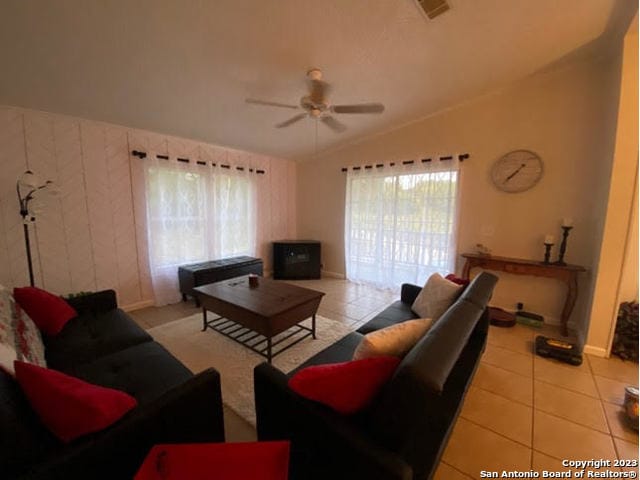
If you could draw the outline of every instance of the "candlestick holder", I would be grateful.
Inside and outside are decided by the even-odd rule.
[[[570,230],[574,227],[570,226],[562,226],[563,232],[563,238],[560,247],[558,260],[554,264],[561,266],[567,266],[564,260],[565,251],[566,252],[567,240]]]
[[[544,243],[545,249],[544,260],[542,263],[547,265],[551,263],[550,261],[550,257],[551,247],[555,244],[551,243],[545,243],[547,242]]]

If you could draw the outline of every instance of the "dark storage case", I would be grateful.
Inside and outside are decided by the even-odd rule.
[[[273,243],[273,279],[319,279],[321,275],[321,246],[320,242],[311,240],[284,240]]]
[[[252,274],[263,275],[263,263],[261,259],[247,256],[239,256],[225,259],[203,262],[195,264],[185,265],[179,267],[178,271],[180,290],[182,294],[183,301],[186,301],[188,295],[194,296],[197,307],[200,303],[193,293],[193,288],[199,286],[217,282],[245,275]]]

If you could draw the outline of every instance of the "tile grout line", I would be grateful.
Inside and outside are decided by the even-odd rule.
[[[609,417],[606,413],[604,402],[603,395],[599,386],[595,379],[595,375],[594,370],[588,355],[584,355],[586,356],[590,372],[596,386],[596,390],[598,393],[600,402],[600,406],[604,413],[605,421],[609,430],[609,435],[611,439],[616,456],[619,460],[620,455],[615,439],[611,422],[610,423]],[[602,378],[607,378],[606,376]]]
[[[528,404],[521,401],[510,398],[507,397],[495,391],[472,384],[471,386],[472,386],[477,389],[493,394],[509,401],[512,402],[531,408],[533,408],[533,404]]]
[[[488,341],[487,343],[493,347],[491,348],[496,348],[510,353],[514,353],[523,356],[527,356],[532,354],[530,353],[523,353],[523,352],[510,349],[498,344],[492,343]]]
[[[565,391],[573,393],[582,395],[589,398],[597,400],[601,400],[600,396],[593,396],[580,391],[564,387],[564,386],[560,385],[541,379],[534,378],[534,380],[544,383],[551,386],[559,388]],[[597,388],[596,386],[596,390],[597,392]]]
[[[535,413],[536,409],[535,390],[535,360],[536,362],[535,353],[535,342],[534,345],[534,351],[530,352],[532,357],[531,362],[531,371],[532,375],[531,377],[532,399],[531,422],[531,439],[530,462],[530,466],[533,471],[534,465],[533,467],[534,459],[533,452],[535,447],[534,442],[536,425],[535,424]]]
[[[537,410],[543,413],[558,419],[566,421],[575,425],[583,427],[600,434],[613,437],[606,415],[605,416],[609,433],[607,433],[550,412],[535,407],[535,383],[536,379],[532,377],[532,406],[523,402],[509,398],[497,392],[480,387],[476,385],[472,385],[473,387],[483,391],[491,393],[511,402],[514,402],[532,409],[532,431],[531,446],[528,446],[517,440],[511,438],[486,426],[480,424],[468,418],[464,414],[459,415],[466,420],[480,427],[490,431],[502,437],[517,443],[533,450],[533,441],[535,425],[535,411]],[[598,398],[589,396],[582,393],[567,389],[563,389],[572,393],[576,393],[592,399],[601,400]],[[562,387],[540,380],[537,381],[560,388]],[[522,376],[520,377],[529,378],[514,372],[510,372]],[[506,371],[510,371],[500,367],[496,367]]]
[[[455,470],[464,476],[472,480],[473,480],[473,477],[469,475],[465,472],[461,470],[455,466],[441,460],[440,463],[444,463],[445,464],[451,468]]]
[[[462,418],[472,424],[497,435],[505,439],[515,443],[528,449],[531,450],[532,446],[527,445],[518,440],[509,437],[504,434],[494,430],[490,427],[481,424],[474,420],[468,418],[460,413],[459,417]]]
[[[520,377],[528,379],[529,377],[513,371],[506,369],[500,366],[493,365],[481,360],[481,362],[485,364],[485,365],[489,365],[495,368],[497,368],[503,371],[505,371],[520,376]]]

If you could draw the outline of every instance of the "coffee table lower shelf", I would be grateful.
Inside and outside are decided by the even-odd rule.
[[[209,328],[240,344],[267,359],[268,363],[272,363],[273,357],[287,350],[306,338],[311,337],[316,340],[316,317],[314,313],[312,316],[312,324],[311,328],[297,324],[284,331],[272,337],[263,335],[235,322],[224,317],[218,316],[212,319],[207,319],[207,310],[203,308],[203,332]],[[299,334],[301,335],[285,346],[274,352],[274,347]]]

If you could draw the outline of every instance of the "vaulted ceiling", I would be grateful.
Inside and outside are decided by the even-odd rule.
[[[450,11],[430,21],[414,0],[50,0],[3,0],[0,6],[0,102],[136,127],[287,158],[305,158],[317,150],[330,148],[416,120],[526,76],[580,49],[604,49],[624,28],[637,4],[628,0],[449,0]],[[348,130],[338,134],[319,123],[308,118],[281,130],[273,126],[297,113],[293,110],[245,104],[246,96],[294,104],[306,93],[305,73],[311,67],[319,67],[332,88],[329,100],[334,104],[378,101],[387,107],[381,115],[339,115]]]

